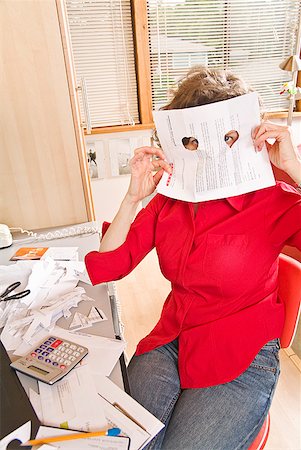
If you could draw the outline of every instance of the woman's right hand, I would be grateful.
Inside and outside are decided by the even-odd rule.
[[[136,149],[134,157],[130,160],[131,172],[131,179],[127,195],[131,200],[133,202],[138,202],[153,193],[162,176],[164,171],[170,174],[172,173],[171,166],[167,163],[165,155],[161,149],[153,147],[141,147]],[[157,170],[157,171],[153,176],[153,171]]]

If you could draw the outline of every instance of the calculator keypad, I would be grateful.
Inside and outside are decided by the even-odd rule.
[[[54,337],[49,337],[47,340],[40,344],[41,345],[29,354],[34,357],[48,365],[59,366],[63,370],[75,362],[79,358],[84,351],[82,347],[75,344],[63,341]]]

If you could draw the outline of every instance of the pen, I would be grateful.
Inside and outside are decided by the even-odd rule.
[[[118,410],[132,421],[138,426],[144,430],[146,432],[148,431],[131,415],[123,408],[117,403],[116,402],[112,403],[108,400],[102,395],[99,392],[98,395],[111,405]]]
[[[118,428],[111,428],[111,429],[99,431],[91,432],[80,433],[64,435],[49,437],[42,438],[33,440],[30,440],[20,445],[23,446],[27,446],[31,445],[31,446],[43,444],[47,443],[63,441],[87,438],[101,436],[118,436],[121,432],[122,431]]]
[[[101,318],[103,321],[103,317],[99,311],[97,307],[95,307],[96,310],[98,314]]]

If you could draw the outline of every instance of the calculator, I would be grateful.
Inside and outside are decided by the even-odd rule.
[[[48,384],[52,384],[64,377],[69,372],[88,354],[88,349],[85,347],[64,339],[54,336],[49,336],[36,346],[26,355],[18,359],[10,364],[11,367],[23,373]]]

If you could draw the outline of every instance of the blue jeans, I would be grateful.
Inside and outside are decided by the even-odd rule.
[[[164,428],[144,449],[185,450],[247,450],[259,432],[267,415],[280,373],[278,352],[280,347],[278,339],[274,339],[263,346],[250,365],[240,376],[230,382],[205,388],[181,390],[177,366],[178,356],[178,344],[177,340],[147,353],[132,358],[128,367],[131,395],[155,416],[165,424]]]

